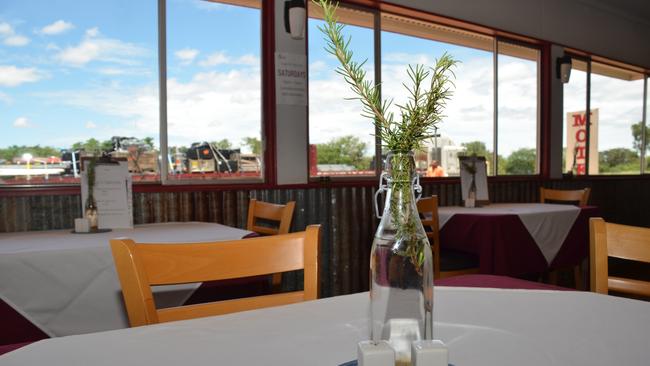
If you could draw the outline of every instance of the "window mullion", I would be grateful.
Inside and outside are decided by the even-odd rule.
[[[166,0],[158,0],[158,52],[159,74],[159,124],[160,156],[161,167],[160,176],[162,184],[166,184],[168,180],[168,144],[167,121],[167,88],[166,37]]]
[[[642,123],[641,130],[641,137],[640,160],[640,165],[641,163],[640,172],[641,174],[645,174],[646,168],[646,144],[648,143],[646,134],[647,128],[647,110],[648,88],[648,75],[646,75],[644,79],[643,105]]]
[[[499,42],[497,37],[495,37],[494,40],[493,67],[493,73],[494,77],[493,88],[493,153],[493,173],[496,177],[498,174],[498,49],[499,51],[498,44]]]
[[[585,113],[586,125],[585,151],[586,149],[585,168],[585,175],[593,174],[598,172],[590,172],[590,159],[592,158],[590,153],[591,127],[591,114],[590,110],[591,102],[591,58],[588,58],[587,63],[586,95],[586,109]],[[598,156],[595,157],[598,159]]]
[[[379,11],[373,11],[374,19],[374,27],[373,31],[374,45],[374,73],[375,85],[379,85],[379,100],[382,101],[381,76],[382,78],[381,71],[382,66],[381,55],[381,16]],[[379,129],[375,123],[375,171],[376,175],[381,174],[382,166],[382,147],[379,135]]]

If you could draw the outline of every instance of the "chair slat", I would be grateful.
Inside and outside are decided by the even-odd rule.
[[[559,190],[551,189],[540,187],[540,202],[545,204],[547,200],[559,201],[574,202],[578,202],[581,207],[587,205],[590,194],[590,188],[586,188],[578,190]]]
[[[210,243],[191,243],[171,246],[167,244],[140,244],[135,247],[141,257],[150,285],[161,285],[177,283],[186,283],[246,277],[300,269],[304,267],[302,252],[303,242],[303,234],[295,233],[279,239],[275,236],[250,238],[243,243],[239,240]],[[242,246],[246,246],[246,250],[241,250]]]
[[[608,277],[608,286],[610,291],[614,291],[631,294],[639,295],[650,296],[650,283],[643,281],[639,280],[616,277]]]
[[[165,322],[190,319],[201,317],[213,316],[268,307],[278,306],[301,302],[305,300],[305,295],[303,291],[292,292],[238,299],[228,300],[216,302],[161,309],[158,312],[159,322]]]

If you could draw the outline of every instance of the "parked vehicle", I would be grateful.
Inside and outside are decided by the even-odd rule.
[[[128,167],[129,171],[135,173],[158,172],[159,168],[158,156],[158,152],[152,149],[152,147],[141,140],[134,137],[123,137],[115,136],[110,139],[113,141],[113,151],[109,152],[109,155],[114,158],[126,158],[128,162]]]
[[[239,170],[239,165],[238,161],[240,153],[240,149],[217,149],[211,144],[207,142],[198,142],[192,144],[186,154],[188,165],[188,170],[190,173],[225,172],[234,173]]]

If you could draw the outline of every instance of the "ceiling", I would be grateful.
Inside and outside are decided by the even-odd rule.
[[[581,3],[590,6],[633,20],[650,26],[650,1],[646,0],[576,0]]]

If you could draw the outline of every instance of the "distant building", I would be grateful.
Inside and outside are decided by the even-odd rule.
[[[417,161],[416,164],[419,168],[423,166],[425,170],[430,164],[434,160],[438,161],[446,176],[458,176],[460,173],[460,168],[458,158],[458,156],[465,152],[465,148],[459,145],[457,145],[448,137],[442,136],[425,141],[426,155],[419,153],[416,157]],[[424,156],[426,156],[426,160],[424,160]]]

